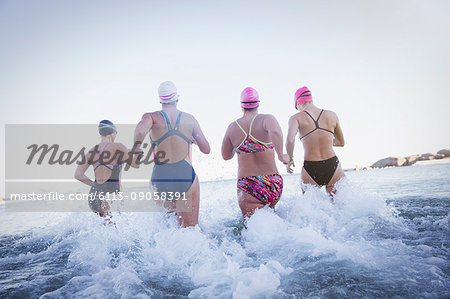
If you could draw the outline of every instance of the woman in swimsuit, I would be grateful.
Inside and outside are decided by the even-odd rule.
[[[114,124],[108,120],[103,120],[99,123],[98,130],[101,137],[101,142],[90,150],[84,159],[82,164],[78,165],[74,177],[87,185],[91,186],[90,193],[89,206],[93,212],[102,217],[106,217],[105,221],[111,217],[109,204],[103,198],[108,199],[108,194],[115,193],[121,191],[120,176],[122,163],[130,163],[131,166],[137,168],[136,160],[138,156],[134,156],[132,160],[129,157],[129,150],[121,143],[114,143],[117,134],[117,130]],[[92,181],[85,173],[91,164],[94,167],[95,181]]]
[[[198,225],[200,190],[198,177],[192,165],[191,148],[193,143],[197,144],[202,153],[209,154],[210,146],[203,133],[197,120],[192,115],[177,109],[178,93],[174,83],[167,81],[161,84],[158,91],[162,110],[144,114],[135,131],[134,142],[138,145],[143,142],[146,135],[150,134],[150,140],[154,153],[154,164],[151,180],[155,193],[164,203],[164,207],[168,208],[170,212],[176,211],[178,218],[179,224],[185,227]]]
[[[283,153],[283,138],[281,128],[273,115],[258,114],[259,98],[257,91],[250,87],[244,89],[241,95],[241,106],[243,109],[243,116],[229,125],[222,143],[222,155],[225,161],[233,158],[235,151],[238,157],[238,174],[237,189],[239,204],[244,218],[252,215],[256,209],[261,208],[268,204],[272,209],[279,200],[282,193],[283,185],[283,179],[279,174],[275,163],[274,148],[279,160],[286,164],[289,160],[287,155]]]
[[[301,175],[302,183],[318,186],[326,186],[326,190],[330,194],[335,191],[334,186],[341,178],[345,176],[338,159],[333,149],[333,146],[344,147],[344,139],[337,115],[332,111],[320,109],[314,105],[310,90],[306,87],[301,87],[295,94],[295,108],[300,111],[291,117],[289,121],[289,128],[286,143],[286,150],[290,158],[287,168],[288,173],[293,173],[291,166],[295,166],[293,156],[296,135],[299,133],[304,149],[304,163]]]

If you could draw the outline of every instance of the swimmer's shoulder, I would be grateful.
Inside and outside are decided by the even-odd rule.
[[[334,128],[339,122],[337,115],[334,111],[324,109],[320,109],[323,110],[321,118],[321,122],[322,124],[327,123],[330,128]]]
[[[255,117],[255,121],[257,118],[266,119],[273,119],[276,117],[272,114],[258,114],[256,118]]]
[[[149,112],[144,113],[142,117],[141,122],[147,123],[150,124],[161,124],[166,122],[164,117],[160,110],[157,111]]]
[[[114,142],[113,144],[112,142],[112,150],[123,152],[128,152],[127,147],[122,143],[118,142]]]
[[[191,114],[187,112],[181,111],[179,111],[183,114],[181,116],[184,121],[194,121],[197,119]]]
[[[180,123],[186,125],[194,125],[192,126],[198,125],[198,122],[196,118],[191,114],[183,111],[179,111],[182,113],[181,116]]]
[[[243,118],[239,118],[234,121],[231,122],[227,127],[226,133],[225,136],[229,136],[230,134],[233,135],[237,133],[235,132],[241,132],[241,130],[237,124],[236,122],[240,122],[238,121],[242,119]]]
[[[272,114],[263,114],[259,113],[254,120],[254,122],[260,121],[265,122],[269,121],[270,122],[277,121],[276,117]]]
[[[334,111],[323,109],[323,116],[330,120],[335,121],[339,120],[338,119],[337,115]]]
[[[301,121],[305,118],[306,114],[307,113],[303,113],[302,111],[300,111],[298,112],[293,115],[292,115],[290,119],[292,120]]]
[[[141,123],[149,123],[151,124],[155,122],[155,114],[158,112],[156,111],[154,112],[147,112],[143,114],[141,119]]]
[[[96,145],[89,149],[87,153],[85,153],[85,157],[86,157],[88,164],[93,164],[89,162],[91,162],[94,155],[99,152],[99,146],[97,143]]]

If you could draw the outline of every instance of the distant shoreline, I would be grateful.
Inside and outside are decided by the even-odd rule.
[[[450,163],[450,157],[446,157],[448,158],[445,158],[437,160],[431,160],[419,161],[412,165],[413,166],[421,166],[437,164],[445,164]]]
[[[442,149],[435,154],[427,153],[423,154],[419,154],[403,157],[388,157],[381,159],[374,163],[370,166],[363,167],[359,167],[357,164],[355,168],[350,169],[346,169],[343,171],[351,171],[368,170],[378,168],[389,168],[394,167],[413,166],[417,165],[419,166],[424,165],[443,164],[450,163],[450,149]]]
[[[450,157],[446,158],[445,158],[437,160],[429,160],[419,161],[415,163],[412,165],[407,165],[410,166],[425,166],[429,165],[446,164],[450,164]],[[368,167],[362,167],[359,169],[354,168],[350,168],[344,169],[344,172],[360,171],[367,170],[371,170],[385,168],[391,168],[404,167],[402,166],[387,166],[385,167],[380,167],[376,168]]]

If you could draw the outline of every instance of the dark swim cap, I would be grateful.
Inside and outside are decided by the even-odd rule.
[[[98,127],[99,134],[102,136],[106,136],[117,132],[117,130],[115,126],[111,121],[107,120],[101,120]]]

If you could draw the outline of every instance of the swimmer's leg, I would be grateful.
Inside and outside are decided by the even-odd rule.
[[[306,190],[306,189],[304,185],[311,185],[315,186],[320,187],[312,178],[309,174],[305,169],[306,168],[302,167],[301,178],[301,185],[302,193],[304,194]]]
[[[110,206],[106,200],[101,200],[100,207],[101,207],[101,211],[95,213],[101,217],[105,218],[104,219],[103,226],[112,225],[116,227],[116,223],[112,220],[112,214],[110,210]]]
[[[105,217],[109,215],[110,215],[110,207],[109,203],[105,200],[102,200],[98,198],[94,198],[94,199],[88,201],[89,206],[92,211],[101,217]]]
[[[200,188],[199,183],[198,176],[196,175],[193,183],[189,190],[186,193],[186,200],[180,200],[182,199],[176,201],[176,207],[179,224],[184,227],[194,226],[198,224],[199,211]]]
[[[337,167],[333,176],[330,181],[326,186],[326,190],[329,195],[330,195],[332,200],[333,200],[333,196],[334,196],[336,192],[335,185],[338,181],[344,177],[345,177],[345,175],[340,163],[339,163]]]
[[[237,194],[239,206],[241,210],[244,220],[252,215],[256,209],[264,208],[265,204],[255,197],[249,194],[243,190],[239,188],[237,190]]]

